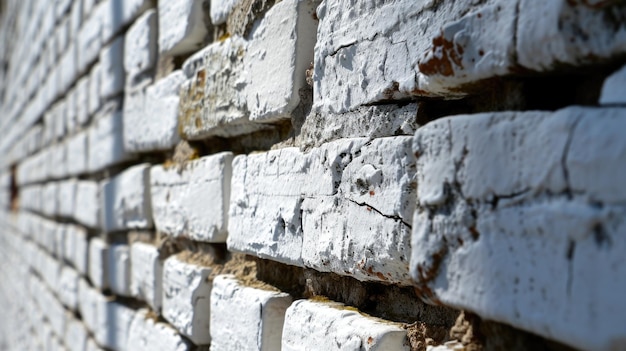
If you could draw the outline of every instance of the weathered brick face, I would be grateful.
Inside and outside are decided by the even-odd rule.
[[[508,350],[622,350],[626,339],[626,265],[626,189],[626,108],[626,6],[623,1],[437,0],[209,0],[0,0],[0,267],[0,350],[224,350],[376,350],[385,351]]]

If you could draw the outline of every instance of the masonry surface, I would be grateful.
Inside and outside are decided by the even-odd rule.
[[[0,350],[319,351],[371,351],[626,350],[626,137],[626,5],[624,1],[438,0],[0,0],[0,283]]]

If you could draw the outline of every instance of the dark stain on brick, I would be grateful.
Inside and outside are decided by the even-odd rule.
[[[425,61],[419,63],[418,65],[420,72],[426,75],[431,75],[454,76],[454,66],[463,69],[462,58],[464,51],[463,47],[457,43],[456,45],[451,41],[446,39],[443,34],[443,33],[433,39],[432,43],[431,54]]]

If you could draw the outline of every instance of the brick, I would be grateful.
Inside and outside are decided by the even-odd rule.
[[[100,77],[100,93],[102,100],[116,95],[122,92],[125,84],[124,59],[125,36],[120,36],[111,43],[103,48],[100,53],[100,57],[99,61],[101,65],[102,73]]]
[[[623,105],[626,101],[626,97],[621,92],[623,88],[626,84],[626,65],[611,74],[610,76],[606,78],[602,87],[601,94],[599,98],[599,103],[602,105]]]
[[[210,344],[210,306],[211,284],[207,279],[212,270],[207,267],[203,267],[181,261],[178,257],[173,256],[165,260],[163,275],[163,304],[162,309],[163,317],[182,334],[186,336],[196,345]]]
[[[76,86],[75,93],[75,100],[76,118],[74,122],[70,127],[70,132],[75,132],[79,126],[85,125],[89,120],[90,113],[89,112],[89,88],[90,80],[88,76],[85,76],[78,81]]]
[[[222,42],[213,44],[207,54],[204,73],[198,72],[195,81],[191,81],[187,92],[190,102],[183,101],[180,121],[183,135],[190,139],[199,139],[214,135],[227,136],[243,134],[266,127],[258,123],[267,123],[290,118],[292,112],[300,102],[299,90],[306,85],[304,73],[313,60],[313,49],[315,42],[316,23],[312,16],[318,3],[314,1],[289,0],[278,3],[267,12],[247,42],[239,37],[233,37]],[[204,97],[199,105],[205,107],[200,109],[195,106],[199,103],[193,99],[198,95]]]
[[[97,323],[97,327],[94,331],[94,337],[97,343],[103,347],[116,351],[126,350],[129,329],[132,321],[136,315],[135,311],[119,303],[105,300],[98,303]]]
[[[594,6],[583,3],[560,0],[553,3],[543,3],[539,6],[531,6],[532,2],[525,0],[520,0],[518,5],[521,10],[518,15],[516,49],[518,63],[526,68],[537,71],[543,71],[552,70],[556,64],[572,65],[576,66],[585,64],[596,63],[624,52],[624,29],[618,19],[613,17],[607,18],[605,14],[611,12],[619,16],[623,15],[626,8],[622,4],[610,2]],[[545,46],[538,43],[550,41],[551,45]]]
[[[126,350],[144,350],[167,351],[185,351],[192,348],[177,331],[165,323],[154,322],[156,321],[148,315],[148,310],[144,309],[138,311],[130,326]]]
[[[59,216],[67,218],[71,218],[75,212],[75,205],[76,193],[78,181],[75,179],[69,179],[62,181],[58,182],[57,197],[55,201],[57,202],[57,210],[56,212]]]
[[[179,91],[184,78],[182,71],[176,71],[147,88],[144,102],[141,106],[144,110],[131,114],[124,113],[124,145],[127,150],[135,152],[145,152],[171,149],[181,140],[178,131]]]
[[[57,19],[62,19],[65,15],[69,10],[71,8],[72,0],[57,0],[54,2],[55,6],[55,15]]]
[[[88,168],[90,172],[95,172],[122,162],[126,160],[130,157],[123,146],[123,112],[116,109],[113,105],[110,109],[106,108],[99,117],[95,119],[89,131],[88,164]]]
[[[88,136],[87,132],[80,132],[68,138],[66,142],[66,156],[67,160],[66,165],[66,173],[73,176],[82,174],[87,172],[88,166],[87,162],[88,144]]]
[[[109,286],[108,278],[110,276],[108,271],[110,267],[109,259],[111,256],[109,253],[109,246],[101,239],[96,237],[90,239],[89,246],[89,252],[88,256],[89,262],[89,277],[92,284],[97,288],[101,290],[106,290]]]
[[[46,158],[47,164],[47,171],[46,173],[49,178],[63,178],[67,175],[66,156],[66,151],[65,144],[61,143],[57,143],[45,149],[48,153],[48,157]]]
[[[92,181],[79,181],[76,190],[76,204],[80,204],[76,209],[74,217],[80,223],[92,228],[97,228],[100,224],[100,204],[99,183]]]
[[[89,117],[93,116],[99,109],[101,105],[100,81],[101,77],[102,71],[101,65],[99,63],[94,65],[90,72],[89,77],[89,88],[88,107]]]
[[[102,6],[102,9],[96,9],[96,11],[100,10],[100,12],[95,14],[101,17],[103,23],[102,36],[103,41],[106,42],[122,30],[123,27],[129,24],[140,14],[152,6],[150,0],[103,0],[98,7]]]
[[[82,319],[88,330],[92,333],[96,332],[97,324],[98,305],[106,299],[105,296],[100,294],[97,290],[93,289],[85,279],[81,279],[79,282],[79,287],[78,304]]]
[[[64,53],[67,47],[70,41],[70,24],[69,20],[65,19],[56,27],[55,33],[56,51],[60,53]]]
[[[57,183],[53,182],[46,184],[43,189],[42,204],[43,205],[42,212],[44,214],[51,217],[56,213],[56,206],[57,192],[58,188]]]
[[[432,38],[436,36],[446,22],[451,22],[459,19],[463,13],[476,8],[474,4],[444,0],[435,10],[430,3],[425,2],[417,6],[409,0],[356,8],[348,1],[343,1],[333,4],[322,3],[317,12],[319,18],[318,39],[315,49],[314,88],[314,109],[324,113],[343,113],[372,102],[406,96],[417,85],[415,72],[419,71],[418,65],[420,56],[429,50]],[[388,18],[389,20],[372,23],[371,18]],[[358,75],[353,74],[355,69],[359,71]]]
[[[114,294],[124,296],[130,296],[130,268],[130,247],[125,244],[111,244],[107,250],[108,258],[104,261],[107,266],[105,270],[107,276],[106,280],[110,289]]]
[[[305,153],[293,148],[271,151],[267,153],[237,157],[233,164],[233,174],[228,243],[229,249],[294,265],[310,267],[317,270],[351,276],[357,279],[399,283],[410,286],[409,266],[411,227],[416,183],[413,157],[410,137],[379,138],[370,142],[364,139],[348,139],[330,143]],[[314,185],[304,179],[317,179]]]
[[[179,55],[195,51],[199,49],[205,37],[208,33],[204,23],[204,9],[202,0],[184,0],[175,2],[161,2],[158,4],[159,22],[159,52],[162,54],[175,55]]]
[[[85,228],[75,225],[68,225],[66,228],[65,242],[64,247],[64,252],[66,260],[72,264],[81,274],[86,275],[88,274],[88,266],[89,262],[88,258],[89,248],[89,240],[87,232]]]
[[[215,25],[225,24],[227,20],[229,15],[237,5],[242,3],[244,1],[238,0],[213,0],[210,4],[210,15],[212,24]]]
[[[336,192],[336,186],[341,182],[341,172],[366,141],[365,139],[352,139],[329,143],[304,155],[298,148],[287,148],[246,156],[237,156],[233,162],[233,175],[229,216],[228,238],[227,242],[229,249],[293,265],[302,266],[302,203],[305,196],[329,196]],[[317,179],[314,183],[307,179]]]
[[[290,306],[292,299],[289,294],[259,289],[245,286],[233,276],[227,275],[216,276],[213,282],[213,287],[211,293],[211,349],[215,351],[226,350],[280,350],[282,332],[286,309]]]
[[[619,235],[624,229],[624,192],[618,187],[623,169],[626,146],[617,132],[624,127],[623,109],[613,108],[599,109],[574,107],[554,112],[513,112],[460,116],[438,120],[417,131],[413,150],[420,156],[417,160],[418,190],[412,242],[411,273],[421,294],[430,300],[471,310],[487,319],[499,321],[583,349],[609,350],[620,339],[623,314],[616,292],[623,288],[623,281],[614,278],[625,274],[618,263],[625,243]],[[594,332],[588,329],[589,320],[595,325]]]
[[[72,1],[72,5],[70,15],[70,30],[72,34],[72,40],[76,40],[77,35],[82,24],[83,16],[83,0],[79,1]]]
[[[227,234],[228,212],[228,207],[230,196],[230,181],[232,173],[231,163],[233,155],[229,152],[224,152],[188,162],[180,173],[174,167],[154,166],[151,170],[150,178],[151,186],[151,196],[155,226],[158,231],[174,236],[183,236],[196,240],[208,242],[225,242]]]
[[[363,315],[338,303],[315,302],[306,300],[300,300],[293,303],[287,310],[285,321],[281,350],[287,351],[304,350],[402,350],[410,351],[410,347],[406,341],[406,330],[399,324],[377,319]]]
[[[319,2],[308,0],[304,1],[296,0],[289,0],[278,3],[268,11],[256,30],[252,34],[247,52],[243,59],[245,68],[249,75],[250,80],[246,93],[247,104],[251,120],[267,122],[282,118],[289,118],[290,113],[299,103],[299,90],[306,85],[304,72],[309,66],[313,59],[313,49],[316,41],[315,35],[317,24],[312,17]]]
[[[242,38],[234,37],[220,42],[213,43],[204,50],[203,67],[196,72],[194,77],[185,82],[181,91],[180,129],[182,136],[188,139],[199,139],[216,135],[225,137],[253,132],[264,127],[250,124],[246,105],[245,88],[248,83],[244,77],[245,73],[242,58],[246,50],[247,44]],[[189,62],[187,70],[196,65]]]
[[[87,342],[88,337],[88,333],[85,327],[80,320],[76,319],[72,319],[68,324],[66,329],[66,333],[64,338],[65,344],[69,351],[81,351],[85,350]]]
[[[57,259],[61,261],[66,255],[65,250],[65,244],[67,232],[67,229],[65,225],[53,222],[53,230],[49,233],[53,235],[53,246],[51,252]]]
[[[131,229],[146,229],[152,227],[152,217],[150,201],[149,177],[150,173],[150,164],[140,164],[127,169],[122,173],[111,179],[102,183],[101,197],[103,214],[102,227],[106,232],[110,232]]]
[[[131,244],[131,292],[132,296],[144,301],[157,313],[161,312],[162,296],[162,287],[163,263],[159,256],[159,251],[157,247],[152,245],[139,242]]]
[[[81,71],[82,71],[98,58],[99,53],[103,43],[100,35],[101,25],[101,18],[97,16],[91,16],[86,20],[78,33],[78,37],[77,44],[79,48],[78,53],[78,64]]]
[[[77,45],[71,42],[67,50],[65,50],[60,60],[60,67],[61,71],[60,76],[60,87],[61,91],[67,91],[77,76],[78,75],[77,54]]]
[[[155,10],[149,10],[136,20],[126,33],[124,53],[124,66],[126,73],[127,85],[132,86],[136,84],[143,78],[145,73],[151,73],[156,65],[157,57],[157,44],[158,16]]]
[[[67,266],[65,266],[61,269],[59,285],[59,290],[58,292],[60,301],[68,308],[71,310],[77,310],[78,302],[79,275],[77,271]]]

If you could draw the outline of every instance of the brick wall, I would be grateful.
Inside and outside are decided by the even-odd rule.
[[[620,1],[524,0],[438,1],[258,0],[4,0],[0,7],[0,208],[0,274],[0,350],[375,350],[379,351],[514,350],[626,350],[626,189],[626,93],[626,5]]]

